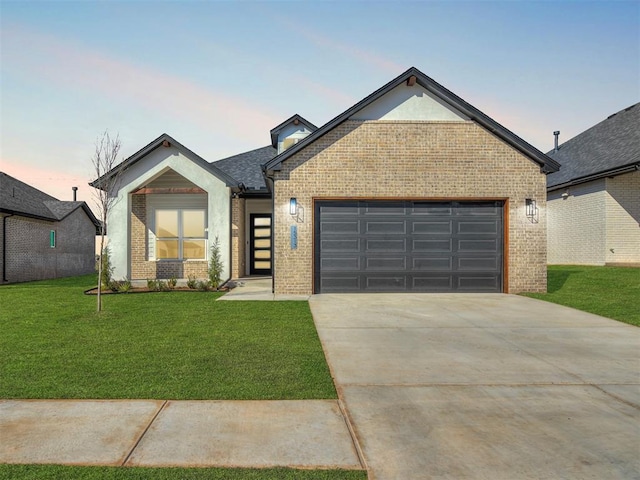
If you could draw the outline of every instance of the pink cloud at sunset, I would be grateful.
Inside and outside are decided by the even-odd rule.
[[[214,92],[182,77],[140,65],[126,62],[54,36],[35,31],[19,25],[11,25],[3,32],[14,44],[29,45],[30,55],[24,55],[24,49],[3,48],[3,61],[8,68],[18,68],[31,74],[69,89],[76,88],[83,89],[121,101],[125,98],[131,104],[131,108],[141,107],[180,117],[184,121],[198,126],[209,125],[214,129],[216,124],[223,124],[227,133],[244,139],[254,134],[257,141],[263,141],[264,133],[282,120],[246,100],[232,97],[221,92]],[[166,65],[171,66],[169,58]]]
[[[392,75],[397,75],[408,68],[380,55],[374,53],[370,51],[361,49],[354,46],[337,41],[310,28],[308,24],[303,25],[285,17],[278,16],[274,16],[274,20],[296,34],[305,38],[315,46],[340,52],[362,63],[367,64],[388,73]]]

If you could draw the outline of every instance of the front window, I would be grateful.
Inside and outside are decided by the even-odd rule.
[[[205,233],[206,217],[205,210],[197,209],[157,209],[155,223],[156,229],[156,259],[173,259],[182,260],[206,258],[206,240]]]

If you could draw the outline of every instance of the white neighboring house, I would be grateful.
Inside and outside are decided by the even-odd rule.
[[[559,146],[546,154],[562,165],[560,170],[547,176],[548,237],[548,264],[629,265],[640,264],[640,102],[615,114]]]

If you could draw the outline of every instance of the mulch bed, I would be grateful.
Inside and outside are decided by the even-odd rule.
[[[164,290],[160,290],[150,289],[147,287],[132,287],[126,292],[114,292],[109,289],[102,289],[101,295],[125,294],[140,293],[160,293],[177,291],[188,292],[198,292],[203,293],[203,291],[198,289],[192,289],[186,286],[182,287],[177,286],[170,289]],[[84,295],[97,295],[98,291],[97,287],[84,291]],[[226,287],[221,287],[217,292],[227,292],[229,289]],[[215,290],[208,290],[208,292],[216,292]]]

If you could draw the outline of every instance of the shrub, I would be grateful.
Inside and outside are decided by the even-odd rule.
[[[191,275],[188,276],[187,284],[188,288],[192,289],[196,289],[197,287],[198,281],[196,277]]]
[[[158,286],[158,281],[154,279],[147,279],[147,287],[148,289],[153,291],[157,290]]]
[[[119,283],[119,284],[117,289],[118,293],[127,293],[130,291],[131,287],[131,282],[127,279],[124,280],[117,283]]]
[[[209,289],[209,283],[201,280],[202,281],[197,281],[196,286],[196,288],[200,291],[208,291]]]
[[[119,290],[120,286],[120,282],[118,281],[113,280],[109,282],[108,287],[112,292],[117,293]]]
[[[177,280],[174,276],[167,281],[167,284],[170,289],[171,289],[175,288],[177,284]]]
[[[102,263],[102,270],[100,279],[102,286],[106,288],[110,288],[111,281],[111,277],[114,269],[110,262],[110,251],[108,246],[103,249],[102,253],[99,257],[97,261]],[[96,271],[99,271],[99,266],[100,265],[96,264]]]
[[[212,287],[216,290],[218,289],[221,283],[222,277],[223,264],[220,252],[219,239],[216,235],[215,241],[211,247],[209,264],[208,271],[209,282]]]

